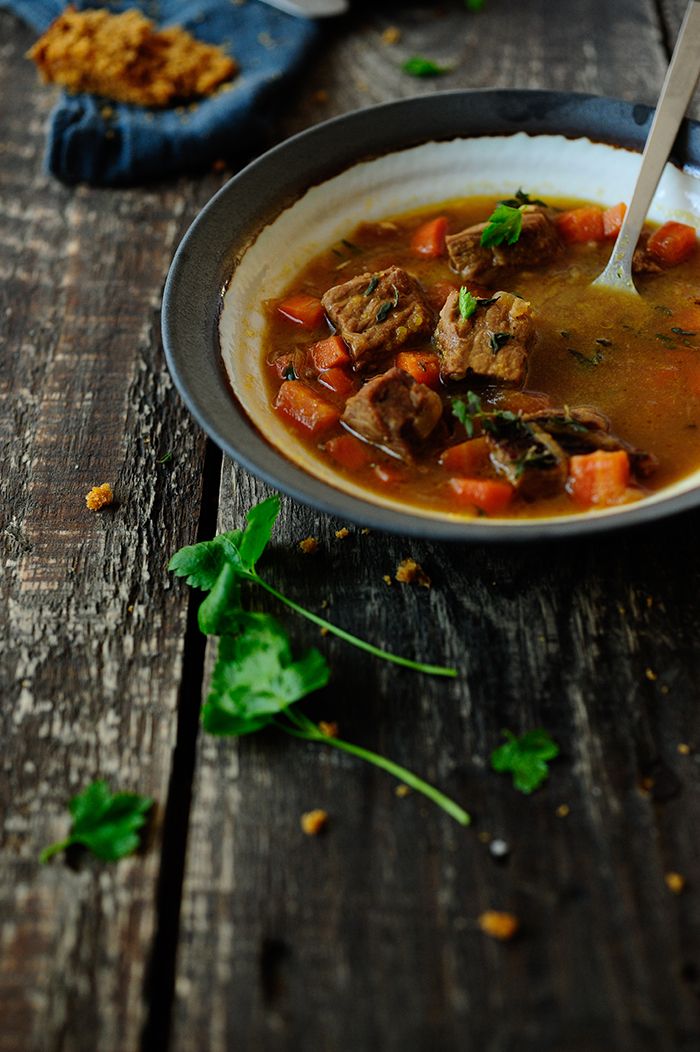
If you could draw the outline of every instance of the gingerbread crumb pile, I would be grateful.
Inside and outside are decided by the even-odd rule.
[[[396,572],[396,580],[401,583],[417,583],[426,587],[430,587],[431,583],[431,579],[424,571],[420,565],[412,557],[403,560]]]
[[[165,107],[173,103],[209,95],[237,73],[237,64],[221,48],[199,42],[179,26],[154,31],[153,24],[135,8],[115,15],[102,8],[79,11],[69,5],[29,51],[28,55],[36,64],[44,81],[59,83],[72,93],[89,92],[120,102],[152,107]]]
[[[100,486],[93,487],[86,497],[86,501],[87,507],[91,510],[96,511],[107,505],[111,504],[113,500],[113,494],[109,483],[105,483]]]

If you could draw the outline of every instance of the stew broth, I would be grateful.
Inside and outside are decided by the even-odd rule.
[[[434,338],[426,333],[381,356],[381,364],[360,368],[347,363],[331,375],[310,365],[310,349],[335,331],[325,311],[301,321],[282,312],[289,297],[300,293],[318,299],[330,289],[361,275],[374,275],[397,265],[418,281],[436,317],[449,289],[482,286],[480,279],[465,281],[453,268],[447,253],[426,256],[410,246],[417,232],[434,218],[445,217],[450,234],[487,220],[498,203],[491,197],[473,197],[358,226],[341,241],[316,256],[294,280],[283,299],[268,303],[264,366],[271,402],[279,401],[280,388],[290,380],[301,383],[338,411],[325,427],[311,428],[282,405],[278,408],[296,442],[302,442],[337,472],[371,491],[440,512],[473,515],[493,512],[459,496],[452,479],[465,473],[442,461],[446,450],[480,435],[484,421],[462,424],[453,413],[452,400],[472,392],[480,396],[482,413],[505,411],[519,415],[550,407],[592,406],[609,420],[611,432],[625,444],[653,455],[659,462],[650,475],[631,479],[622,497],[601,504],[635,501],[672,483],[700,467],[700,261],[696,250],[681,264],[634,276],[641,298],[589,287],[608,261],[614,238],[566,243],[551,262],[504,268],[486,282],[480,296],[506,290],[532,306],[535,333],[524,383],[513,384],[469,373],[462,380],[438,380],[433,386],[444,403],[442,419],[425,440],[415,444],[406,457],[355,434],[355,455],[339,457],[337,439],[352,432],[337,419],[348,399],[374,376],[391,367],[401,350],[435,352]],[[567,486],[533,499],[516,488],[499,517],[537,517],[576,513],[586,509]],[[492,457],[483,458],[468,474],[476,478],[501,479],[504,473]],[[580,206],[582,202],[548,201],[550,208],[566,211]]]

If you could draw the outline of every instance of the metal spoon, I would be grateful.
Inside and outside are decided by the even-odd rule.
[[[594,287],[605,287],[637,294],[632,278],[632,259],[649,207],[680,125],[700,74],[700,2],[692,0],[687,7],[644,149],[641,166],[633,194],[609,261],[604,271],[593,283]]]
[[[349,8],[349,0],[263,0],[268,4],[285,12],[300,17],[312,18],[331,17],[346,13]]]

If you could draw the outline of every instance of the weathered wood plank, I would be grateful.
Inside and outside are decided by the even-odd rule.
[[[176,396],[163,360],[158,323],[160,294],[171,255],[181,233],[216,186],[213,180],[115,192],[63,187],[42,173],[41,160],[51,93],[38,86],[35,70],[23,57],[34,36],[14,18],[0,10],[0,270],[0,420],[3,559],[0,592],[2,647],[0,738],[0,1048],[5,1052],[52,1049],[127,1052],[138,1048],[144,1019],[144,978],[153,939],[162,817],[172,764],[187,600],[184,590],[173,590],[166,570],[168,550],[194,537],[199,509],[204,440]],[[68,798],[99,775],[116,787],[152,794],[158,802],[149,852],[110,867],[79,860],[73,869],[60,858],[44,869],[37,864],[40,849],[66,833]],[[107,480],[114,488],[116,504],[95,515],[85,507],[86,491]],[[171,463],[157,463],[170,448],[175,451]]]
[[[332,664],[332,683],[305,707],[313,718],[338,719],[344,737],[382,752],[432,780],[474,813],[475,826],[465,831],[414,794],[398,800],[390,778],[346,756],[269,733],[237,742],[200,738],[184,893],[173,1046],[179,1052],[332,1050],[336,1052],[461,1052],[520,1049],[553,1052],[651,1052],[696,1049],[700,1036],[697,994],[700,969],[697,829],[700,773],[695,752],[679,754],[677,744],[700,742],[697,684],[700,675],[697,513],[651,528],[573,543],[502,548],[449,546],[366,533],[353,526],[344,540],[335,537],[340,524],[286,500],[265,571],[276,586],[318,613],[327,598],[330,619],[383,647],[461,668],[454,684],[376,663],[262,599],[288,626],[297,649],[318,643]],[[454,7],[438,16],[424,8],[365,10],[328,29],[327,46],[280,129],[289,133],[332,113],[436,87],[397,73],[397,61],[415,52],[460,64],[438,87],[528,86],[601,92],[654,103],[667,62],[653,4],[519,4],[493,1],[476,17]],[[532,797],[522,797],[485,762],[504,726],[520,732],[546,726],[562,747],[548,784]],[[228,463],[222,479],[221,529],[242,525],[245,512],[269,490]],[[475,922],[485,908],[513,910],[523,923],[520,937],[508,946],[487,940]],[[383,582],[410,553],[434,579],[430,590]],[[300,814],[321,806],[332,816],[327,837],[305,838],[298,827]],[[511,844],[507,861],[498,863],[484,842],[490,834]],[[691,881],[681,896],[673,897],[663,878],[671,870]],[[304,556],[297,543],[310,534],[320,539],[320,555]],[[381,34],[391,24],[401,29],[400,45],[382,45]]]

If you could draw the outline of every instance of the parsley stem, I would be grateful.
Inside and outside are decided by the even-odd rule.
[[[71,836],[62,841],[49,846],[42,851],[39,857],[39,862],[44,865],[52,856],[64,850],[74,842]]]
[[[278,599],[309,620],[357,647],[385,660],[429,674],[451,677],[455,677],[459,674],[456,669],[424,664],[386,652],[358,638],[312,613],[280,593],[260,577],[252,570],[247,576],[261,586]]]
[[[296,729],[275,721],[275,725],[290,735],[313,741],[323,742],[350,753],[385,770],[413,789],[431,800],[462,825],[469,825],[471,820],[469,814],[455,802],[435,788],[402,766],[373,752],[340,739],[324,735],[315,724],[300,713],[287,708],[284,713],[301,729]]]

